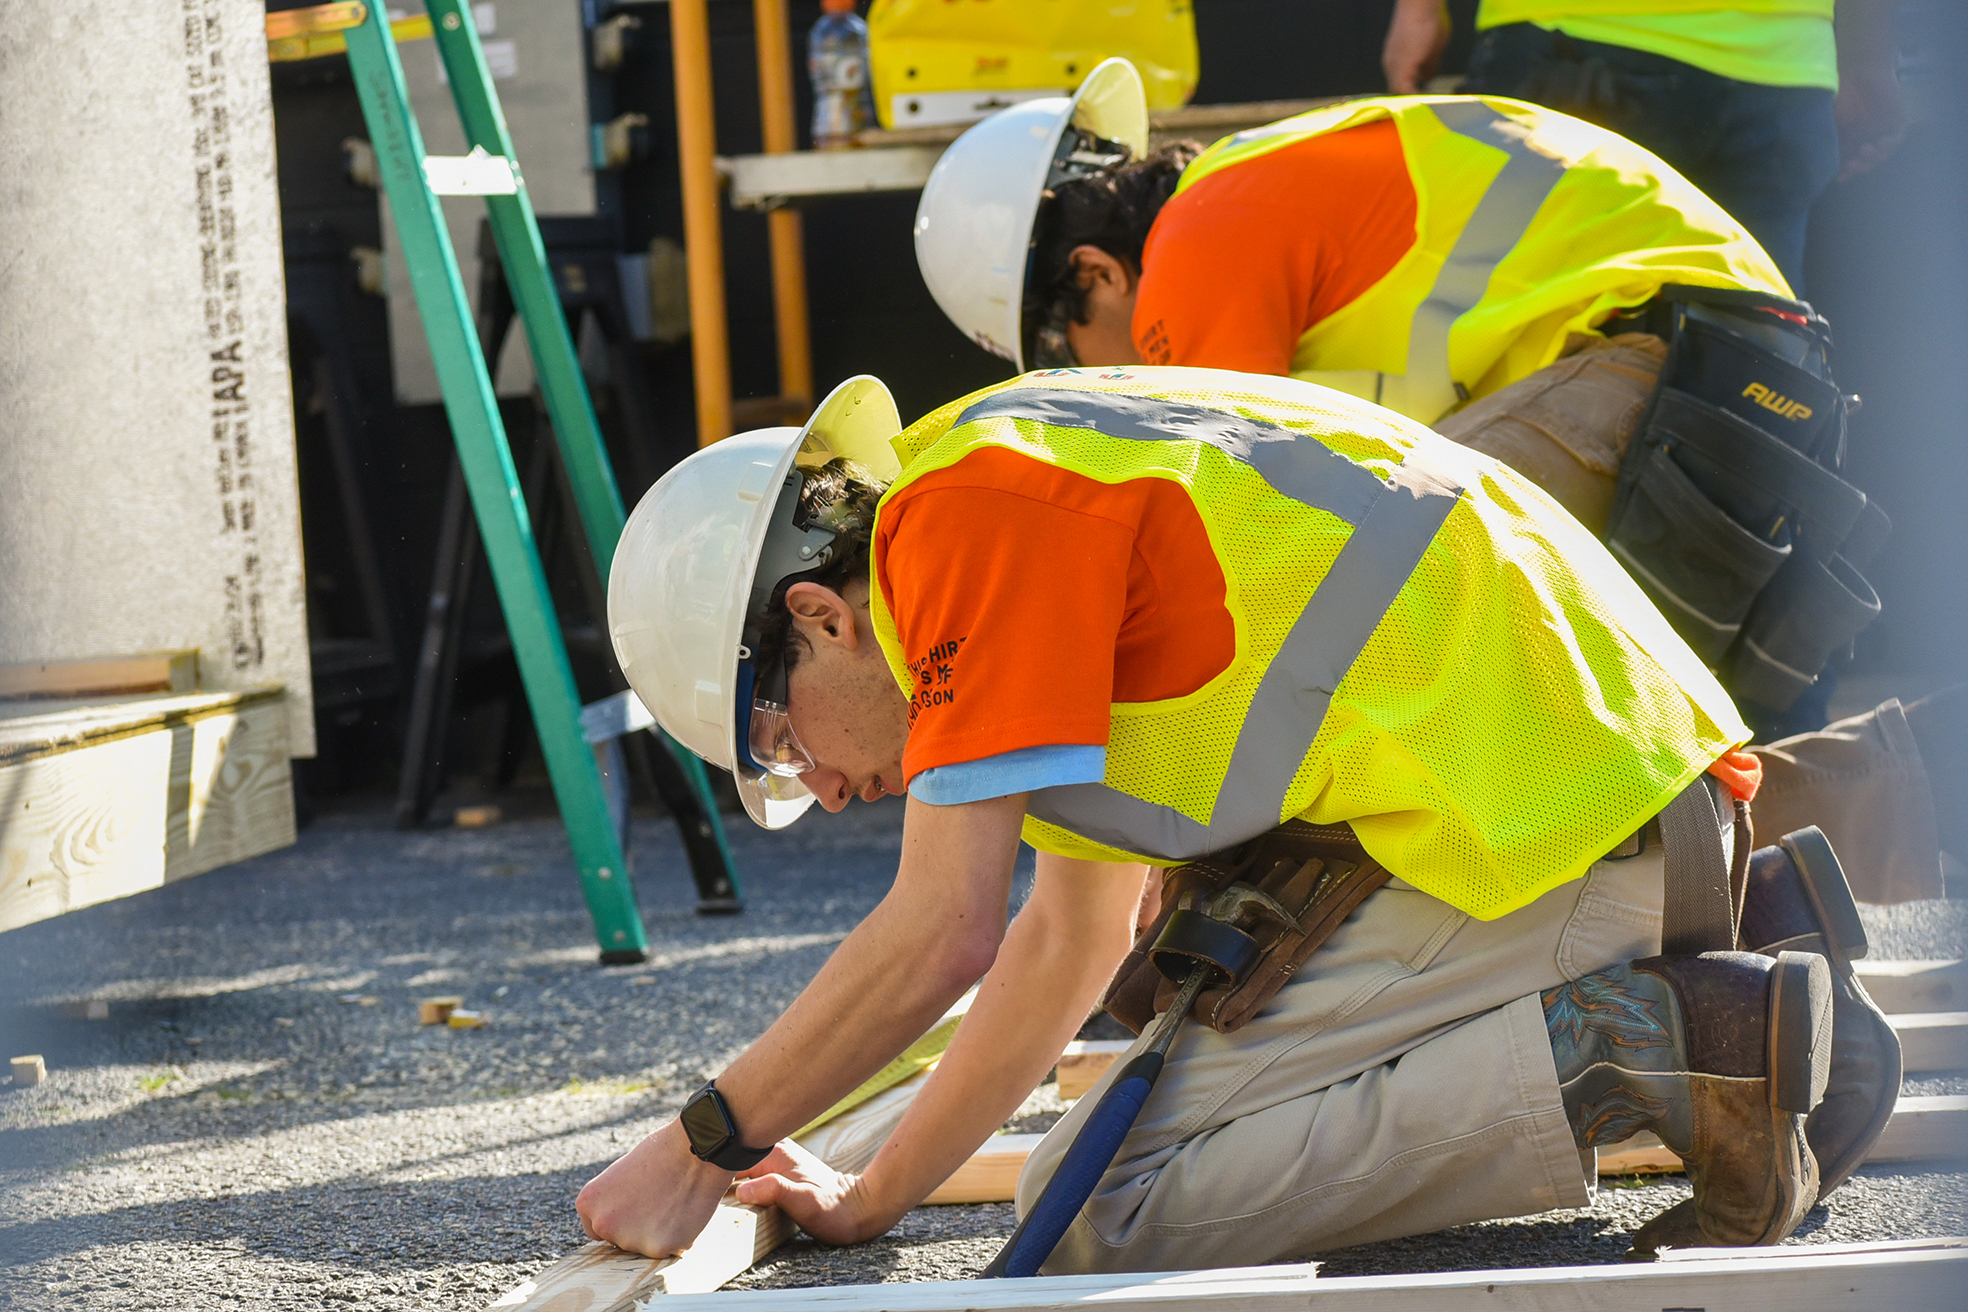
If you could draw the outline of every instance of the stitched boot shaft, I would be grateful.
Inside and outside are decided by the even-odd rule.
[[[1678,1152],[1686,1152],[1693,1134],[1688,1065],[1680,1005],[1666,980],[1626,964],[1563,984],[1541,995],[1565,1108],[1579,1148],[1616,1144],[1643,1130],[1652,1130]]]
[[[1856,977],[1851,961],[1868,950],[1855,904],[1837,859],[1816,827],[1786,835],[1778,844],[1758,849],[1750,857],[1741,929],[1742,947],[1772,958],[1784,950],[1820,955],[1829,967],[1833,1023],[1826,1094],[1805,1122],[1805,1135],[1819,1171],[1818,1200],[1827,1196],[1860,1166],[1893,1112],[1902,1081],[1902,1055],[1897,1035]],[[1683,1202],[1647,1224],[1635,1238],[1636,1254],[1705,1243],[1691,1202]]]
[[[1774,1244],[1790,1233],[1817,1195],[1816,1167],[1804,1138],[1802,1121],[1823,1091],[1830,1044],[1830,978],[1822,958],[1787,952],[1777,959],[1733,952],[1646,959],[1561,986],[1543,997],[1567,1112],[1581,1148],[1614,1142],[1642,1129],[1651,1130],[1682,1157],[1694,1191],[1693,1214],[1702,1243],[1725,1246]]]

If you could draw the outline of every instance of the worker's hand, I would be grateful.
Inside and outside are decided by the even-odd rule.
[[[868,1196],[859,1176],[838,1172],[799,1145],[789,1140],[780,1142],[769,1156],[739,1176],[737,1200],[749,1204],[779,1207],[812,1236],[826,1243],[840,1245],[858,1242],[884,1234],[900,1216],[884,1214]]]
[[[1396,94],[1416,94],[1434,76],[1451,34],[1452,24],[1445,0],[1397,0],[1383,49],[1382,63],[1389,89]]]
[[[689,1149],[688,1138],[679,1122],[671,1121],[587,1183],[576,1199],[576,1209],[589,1236],[653,1258],[667,1257],[690,1246],[709,1221],[733,1179],[732,1174],[697,1158]]]
[[[1883,162],[1897,149],[1907,134],[1909,119],[1901,87],[1895,71],[1889,68],[1856,76],[1842,75],[1834,106],[1839,132],[1842,164],[1838,178],[1842,181],[1863,173]]]

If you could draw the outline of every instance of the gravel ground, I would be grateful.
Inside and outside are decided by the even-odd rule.
[[[0,936],[0,1048],[46,1055],[51,1078],[35,1089],[0,1083],[0,1308],[477,1308],[583,1241],[570,1202],[583,1180],[657,1124],[775,1016],[888,885],[900,831],[895,803],[814,818],[774,836],[737,822],[732,837],[752,907],[740,918],[697,918],[674,831],[660,819],[636,822],[638,882],[656,958],[647,966],[600,969],[561,833],[550,819],[513,820],[489,829],[397,834],[379,811],[326,816],[284,852]],[[1687,1188],[1674,1178],[1602,1189],[1593,1207],[1350,1250],[1323,1258],[1333,1274],[1552,1264],[1617,1259],[1632,1228]],[[884,1240],[845,1250],[796,1239],[742,1280],[744,1287],[959,1278],[979,1271],[1013,1223],[1008,1205],[919,1209]],[[1869,1170],[1804,1223],[1802,1242],[1968,1232],[1968,1175]],[[1958,956],[1968,942],[1968,905],[1936,902],[1871,915],[1877,955]],[[478,1031],[419,1027],[414,1000],[430,993],[458,993],[489,1022]],[[1050,1085],[1022,1108],[1015,1129],[1042,1130],[1060,1110]],[[1917,1092],[1968,1092],[1968,1076],[1940,1076],[1908,1087]],[[62,1003],[108,999],[107,1020],[69,1018]]]

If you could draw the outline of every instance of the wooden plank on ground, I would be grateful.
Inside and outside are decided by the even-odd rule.
[[[1027,1158],[1044,1136],[1040,1134],[999,1134],[989,1139],[947,1180],[925,1199],[925,1205],[1011,1201],[1014,1197],[1017,1180]]]
[[[1868,1163],[1958,1160],[1968,1158],[1968,1096],[1902,1096],[1882,1135],[1866,1158]],[[1611,1175],[1677,1172],[1682,1169],[1680,1158],[1651,1134],[1642,1133],[1614,1147],[1598,1150],[1598,1174]]]
[[[187,693],[196,690],[198,682],[198,656],[195,649],[78,661],[0,665],[0,698],[65,698],[119,696],[154,692]]]
[[[718,1289],[793,1235],[796,1226],[776,1208],[753,1208],[727,1199],[696,1244],[679,1258],[662,1263],[600,1243],[589,1244],[489,1305],[501,1312],[627,1312],[652,1296]],[[798,1142],[840,1171],[858,1172],[868,1165],[930,1075],[926,1069],[798,1137]]]
[[[1068,1044],[1057,1064],[1056,1073],[1059,1096],[1066,1100],[1076,1099],[1089,1091],[1115,1062],[1133,1046],[1133,1040],[1076,1040]]]
[[[287,733],[289,714],[280,689],[153,697],[104,704],[8,703],[6,709],[62,707],[45,713],[0,715],[0,931],[150,888],[290,844],[296,839]]]
[[[1860,981],[1880,1008],[1889,1013],[1933,1013],[1968,1009],[1968,964],[1960,960],[1861,960],[1854,963]]]
[[[605,1243],[590,1243],[536,1277],[521,1284],[488,1306],[501,1312],[633,1312],[654,1296],[714,1291],[791,1237],[795,1226],[779,1209],[748,1206],[726,1199],[691,1249],[676,1257],[656,1260],[629,1253]]]
[[[1901,1042],[1905,1068],[1909,1072],[1951,1071],[1968,1068],[1968,1011],[1893,1014],[1889,1018]]]
[[[1670,1262],[1320,1279],[1311,1265],[1258,1267],[1195,1272],[1046,1277],[1017,1280],[932,1282],[725,1293],[680,1299],[665,1305],[665,1312],[1062,1312],[1449,1312],[1518,1312],[1659,1312],[1663,1309],[1728,1309],[1732,1312],[1837,1312],[1888,1307],[1896,1312],[1958,1312],[1968,1277],[1968,1253],[1959,1240],[1816,1252],[1811,1244],[1740,1250]]]

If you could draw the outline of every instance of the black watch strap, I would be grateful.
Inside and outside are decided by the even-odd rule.
[[[704,1161],[733,1172],[745,1170],[763,1160],[772,1150],[771,1146],[760,1149],[745,1146],[729,1108],[712,1080],[687,1101],[679,1117],[688,1137],[693,1154]]]

